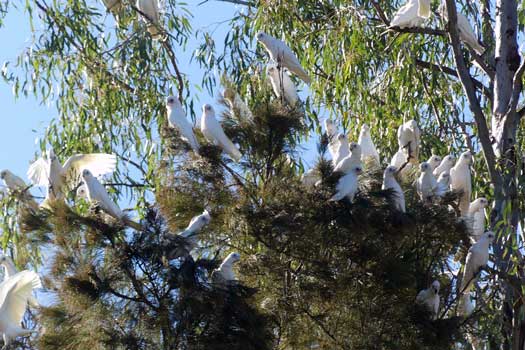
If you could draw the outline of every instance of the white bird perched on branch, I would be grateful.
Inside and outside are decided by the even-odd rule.
[[[206,103],[203,107],[203,113],[201,117],[201,122],[200,126],[203,134],[209,141],[220,147],[227,153],[238,163],[242,157],[241,153],[233,143],[226,135],[222,127],[215,117],[215,112],[212,106]]]
[[[239,261],[240,261],[240,254],[236,252],[232,252],[224,259],[219,268],[214,270],[211,277],[213,283],[218,284],[227,284],[235,281],[236,277],[233,269],[233,265]]]
[[[42,157],[30,165],[27,175],[35,186],[45,186],[48,191],[46,199],[61,199],[65,197],[63,191],[72,186],[76,185],[80,180],[82,170],[87,169],[96,177],[113,173],[116,167],[116,156],[111,154],[96,153],[90,154],[79,154],[69,157],[62,166],[51,148],[47,153],[47,157]]]
[[[440,285],[439,281],[435,280],[430,287],[419,292],[416,298],[416,304],[422,305],[430,311],[432,315],[432,319],[435,320],[437,317],[439,311],[440,299],[439,293]]]
[[[333,201],[337,201],[341,200],[346,197],[352,202],[358,190],[358,177],[362,172],[362,166],[357,165],[349,172],[340,178],[336,186],[336,194],[329,200]]]
[[[477,242],[470,247],[466,258],[465,267],[459,291],[461,293],[468,293],[476,279],[478,274],[483,267],[487,265],[489,258],[489,247],[495,237],[494,232],[490,231],[486,231]]]
[[[42,287],[40,277],[33,271],[24,270],[5,279],[0,285],[0,331],[3,335],[4,347],[9,347],[12,340],[19,336],[27,336],[35,332],[21,327],[21,322],[26,310],[29,300],[32,296],[33,289]]]
[[[390,23],[390,27],[408,28],[413,27],[417,27],[421,26],[424,21],[429,18],[431,13],[430,4],[430,0],[408,0],[402,7],[398,9]]]
[[[471,174],[470,167],[473,162],[472,152],[468,151],[462,153],[455,165],[450,171],[451,181],[450,186],[452,190],[456,191],[461,193],[459,200],[459,206],[462,216],[467,216],[469,208],[472,189],[471,186]]]
[[[4,255],[0,255],[0,265],[4,267],[4,280],[5,280],[15,275],[18,271],[13,261],[10,257]],[[33,295],[32,295],[28,298],[28,302],[29,306],[36,308],[40,307],[39,303]]]
[[[86,190],[87,197],[89,201],[95,204],[99,205],[102,210],[113,217],[119,220],[123,219],[125,215],[116,203],[111,200],[108,193],[102,184],[92,174],[88,169],[85,169],[82,174]]]
[[[348,139],[346,135],[341,133],[337,135],[337,144],[335,148],[335,156],[332,160],[332,163],[335,168],[338,165],[340,161],[347,157],[350,153],[350,151]]]
[[[325,130],[328,140],[328,150],[330,154],[332,159],[335,159],[337,152],[338,141],[337,138],[337,129],[334,123],[331,119],[326,119],[324,122]]]
[[[488,205],[488,201],[485,197],[480,197],[470,203],[469,208],[467,220],[471,230],[471,239],[473,243],[477,242],[481,236],[484,232],[485,228],[485,209]]]
[[[410,120],[399,126],[397,136],[398,140],[399,148],[407,151],[407,160],[416,164],[419,158],[420,134],[420,130],[415,120]]]
[[[178,98],[173,96],[169,96],[166,101],[166,105],[168,118],[170,126],[177,129],[180,132],[181,138],[189,144],[196,153],[198,151],[200,146],[195,135],[193,131],[193,125],[187,120],[186,115]]]
[[[427,162],[430,166],[432,171],[433,171],[440,165],[442,160],[440,156],[436,155],[432,155],[427,161]]]
[[[279,69],[277,65],[273,64],[269,64],[267,68],[267,74],[270,80],[273,90],[275,94],[279,99],[283,98],[286,103],[292,107],[296,105],[299,100],[296,87],[292,80],[284,69]]]
[[[380,164],[380,157],[371,137],[370,130],[369,126],[367,124],[363,124],[361,128],[358,140],[358,144],[360,145],[361,149],[361,159],[365,165],[368,159],[372,159],[378,167]]]
[[[352,142],[349,146],[350,154],[338,162],[333,171],[336,172],[341,172],[346,174],[352,171],[356,166],[360,166],[362,169],[362,161],[361,163],[362,155],[362,148],[358,143]]]
[[[427,203],[432,201],[432,199],[436,193],[437,186],[437,182],[432,172],[431,168],[429,164],[425,162],[420,164],[420,169],[421,173],[416,183],[416,188],[419,195],[422,201]]]
[[[392,190],[394,197],[395,208],[400,211],[404,213],[406,211],[405,206],[405,200],[404,193],[401,187],[394,176],[397,172],[397,168],[394,166],[388,166],[385,170],[383,176],[382,190]]]
[[[20,195],[19,199],[33,209],[36,210],[38,209],[38,204],[33,198],[29,191],[29,186],[19,177],[14,174],[9,170],[5,169],[0,172],[0,176],[10,193],[16,192]]]
[[[450,176],[449,171],[445,171],[440,174],[438,179],[437,180],[437,186],[435,194],[439,197],[443,197],[446,193],[450,191]]]
[[[158,0],[137,0],[136,6],[141,13],[141,17],[143,18],[147,25],[147,29],[150,34],[154,40],[160,39],[162,32],[160,28],[160,18],[159,5]]]
[[[259,32],[256,37],[258,41],[262,44],[269,54],[272,60],[280,67],[286,68],[291,72],[296,75],[306,83],[310,84],[310,78],[301,65],[298,59],[291,49],[282,41],[271,36],[263,32]]]
[[[434,176],[437,178],[444,172],[449,172],[452,168],[454,165],[456,160],[454,156],[450,155],[448,155],[443,158],[441,162],[433,171]]]
[[[460,11],[456,11],[457,17],[457,28],[460,40],[467,44],[471,48],[479,55],[482,55],[486,49],[478,42],[478,39],[475,33],[466,16],[461,13]],[[446,21],[448,21],[448,12],[446,6],[446,2],[447,1],[443,0],[438,9],[438,12],[442,18]]]
[[[222,94],[225,101],[229,104],[230,108],[233,112],[233,114],[237,113],[241,114],[238,117],[239,119],[244,118],[249,120],[253,120],[253,114],[246,103],[236,91],[232,88],[227,87],[223,90]]]
[[[190,250],[194,249],[197,244],[197,234],[202,228],[210,223],[211,217],[208,210],[204,210],[201,214],[193,217],[190,222],[186,229],[179,233],[178,235],[187,239],[190,244]]]

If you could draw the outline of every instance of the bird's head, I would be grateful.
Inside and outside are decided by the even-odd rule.
[[[338,134],[337,138],[339,142],[344,142],[346,139],[346,135],[342,133]]]
[[[2,170],[0,173],[0,177],[1,179],[5,179],[7,177],[8,173],[8,171],[6,170]]]
[[[236,252],[231,252],[226,259],[228,261],[232,263],[239,262],[241,257],[240,254]]]
[[[492,243],[494,241],[495,237],[495,233],[492,231],[487,231],[482,235],[490,242],[488,243]]]
[[[369,126],[367,124],[363,124],[361,128],[361,133],[365,135],[368,135],[370,130]]]
[[[201,215],[200,219],[203,223],[208,224],[211,220],[211,216],[209,212],[205,209]]]
[[[82,172],[82,177],[84,178],[88,178],[92,177],[92,176],[91,172],[87,169],[84,169]]]
[[[452,165],[454,164],[456,160],[454,156],[452,155],[448,155],[446,156],[445,156],[444,160],[447,162]]]
[[[419,167],[421,172],[425,172],[429,170],[430,169],[430,165],[426,162],[422,162]]]
[[[472,164],[473,162],[473,157],[472,152],[468,151],[461,153],[460,159],[461,161],[467,164]]]
[[[82,186],[78,187],[76,194],[77,197],[86,198],[87,196],[86,188],[85,185],[80,185]]]
[[[176,97],[172,96],[168,96],[166,99],[166,104],[168,107],[172,107],[180,103]]]
[[[432,283],[432,289],[435,294],[438,294],[440,289],[440,282],[436,280]]]
[[[359,164],[357,167],[356,165],[353,169],[356,175],[358,175],[362,174],[363,170],[361,166]]]
[[[388,166],[385,170],[385,175],[392,175],[396,174],[397,170],[398,170],[396,166],[390,165],[392,166]]]
[[[256,39],[259,41],[264,41],[266,39],[267,35],[266,33],[262,32],[258,32],[256,35]]]
[[[269,64],[267,67],[267,74],[270,76],[274,76],[277,72],[277,66],[274,64]]]
[[[360,148],[359,144],[355,142],[351,142],[349,146],[350,151],[353,151],[357,149],[361,149]]]
[[[407,126],[412,129],[416,129],[418,128],[417,123],[415,120],[411,120],[407,122]]]
[[[207,104],[203,105],[203,112],[206,114],[213,114],[214,111],[212,106],[210,104]]]
[[[488,205],[488,201],[485,197],[481,197],[477,199],[472,203],[475,205],[479,207],[480,208],[484,208]]]
[[[430,161],[436,163],[438,163],[442,161],[441,157],[437,155],[433,155],[430,157]]]

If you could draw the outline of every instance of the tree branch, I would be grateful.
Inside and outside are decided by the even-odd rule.
[[[255,6],[255,4],[248,1],[238,0],[217,0],[215,1],[231,3],[240,5],[249,6]],[[199,6],[210,1],[211,0],[205,0],[201,2],[197,5]]]

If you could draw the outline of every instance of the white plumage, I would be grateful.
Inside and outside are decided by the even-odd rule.
[[[10,257],[4,255],[0,255],[0,265],[4,267],[4,280],[5,280],[15,275],[18,271],[13,261]],[[37,308],[40,306],[38,302],[35,297],[32,295],[28,298],[28,305],[32,307]]]
[[[299,100],[295,84],[293,82],[284,69],[280,69],[274,64],[270,64],[267,68],[267,74],[270,80],[275,95],[279,98],[283,97],[285,102],[291,106],[295,106]]]
[[[35,186],[45,186],[48,191],[46,199],[60,199],[64,198],[63,190],[72,185],[76,185],[80,180],[82,170],[87,169],[96,177],[113,173],[116,167],[116,159],[115,155],[99,153],[87,154],[79,154],[69,157],[65,163],[61,165],[58,159],[51,148],[47,153],[46,157],[39,158],[38,160],[31,164],[27,174]]]
[[[485,197],[480,197],[470,203],[469,208],[467,221],[471,229],[471,239],[473,243],[477,242],[485,230],[485,209],[488,205],[488,201]]]
[[[337,147],[338,143],[337,136],[337,129],[332,120],[328,119],[324,120],[325,131],[328,138],[328,150],[330,154],[332,159],[335,159],[337,152]]]
[[[398,9],[390,23],[390,27],[408,28],[413,27],[418,27],[422,25],[425,19],[429,18],[430,14],[430,0],[408,0],[402,7]]]
[[[362,168],[359,166],[355,166],[350,172],[340,178],[336,186],[336,192],[334,196],[329,200],[333,201],[337,201],[341,200],[346,197],[352,202],[358,190],[358,177],[362,172]]]
[[[349,146],[350,154],[338,162],[333,171],[336,172],[341,172],[346,174],[350,172],[357,166],[362,167],[362,161],[361,163],[362,155],[362,149],[360,145],[352,141]]]
[[[489,258],[489,246],[493,241],[495,236],[492,231],[486,231],[476,243],[471,246],[467,254],[463,276],[461,281],[460,292],[465,294],[469,292],[481,268],[487,265]]]
[[[442,160],[440,156],[434,155],[432,155],[428,160],[427,162],[430,166],[432,171],[433,171],[440,165]]]
[[[201,119],[201,123],[200,127],[203,134],[209,141],[220,147],[227,153],[237,162],[239,162],[243,155],[240,152],[230,139],[225,134],[222,127],[215,117],[215,112],[212,106],[206,103],[203,107],[203,113]]]
[[[439,295],[440,284],[437,280],[432,283],[431,287],[420,291],[416,298],[416,303],[422,305],[428,309],[432,315],[432,319],[436,319],[439,311],[440,298]]]
[[[417,191],[420,197],[423,202],[427,202],[431,201],[435,194],[437,187],[437,182],[432,172],[431,168],[429,164],[425,162],[420,164],[420,169],[421,173],[416,183]]]
[[[19,336],[26,336],[33,332],[29,330],[22,328],[21,322],[26,310],[29,300],[32,296],[33,289],[42,288],[40,278],[35,272],[24,270],[5,279],[0,285],[0,331],[3,335],[4,342],[4,346],[9,346],[12,340]]]
[[[332,160],[333,166],[336,167],[339,163],[342,160],[347,157],[350,153],[349,144],[348,139],[345,134],[339,134],[337,137],[337,144],[335,148],[335,156]]]
[[[284,67],[308,84],[310,83],[310,79],[308,75],[302,67],[299,61],[296,56],[293,52],[284,42],[269,35],[263,32],[259,32],[257,35],[257,39],[265,48],[269,54],[272,60],[276,63],[281,67]]]
[[[399,169],[407,162],[407,158],[406,155],[402,149],[399,149],[394,155],[391,160],[390,165],[395,167],[398,169]]]
[[[136,7],[145,15],[141,15],[142,17],[146,16],[148,18],[143,18],[147,24],[147,31],[151,34],[152,38],[156,40],[161,37],[161,31],[159,28],[160,24],[160,20],[159,5],[158,0],[137,0]]]
[[[34,199],[29,191],[29,186],[19,177],[14,174],[9,170],[5,169],[0,172],[0,176],[10,193],[17,192],[19,195],[19,199],[33,209],[38,209],[38,205]]]
[[[194,151],[198,151],[200,146],[195,135],[193,131],[193,125],[187,120],[186,115],[180,102],[177,98],[173,96],[168,96],[166,103],[167,113],[170,126],[177,129],[180,133],[182,139],[190,145]]]
[[[197,244],[197,234],[202,228],[210,223],[211,217],[208,211],[204,210],[202,213],[192,218],[186,229],[179,233],[178,235],[187,239],[190,244],[190,250],[195,248]]]
[[[461,195],[459,199],[459,206],[462,216],[467,215],[469,209],[471,193],[471,176],[470,167],[473,162],[472,152],[467,151],[462,153],[455,165],[450,171],[451,181],[450,186],[453,191],[461,192]]]
[[[446,155],[442,160],[440,164],[434,169],[433,173],[436,178],[437,178],[444,172],[449,172],[454,165],[456,160],[455,159],[452,155]]]
[[[367,124],[363,124],[361,128],[360,134],[358,139],[358,143],[361,148],[361,156],[362,160],[366,165],[367,159],[371,159],[377,164],[375,165],[380,165],[380,159],[379,154],[373,141],[370,134],[370,129]]]
[[[235,274],[233,270],[233,265],[240,260],[240,254],[236,252],[232,252],[226,257],[221,264],[218,269],[214,270],[212,274],[212,281],[215,283],[223,283],[221,284],[230,283],[236,280]]]
[[[446,193],[450,191],[450,176],[449,171],[445,171],[439,175],[439,177],[437,180],[437,186],[435,194],[439,197],[443,197]]]
[[[470,47],[475,50],[478,55],[482,55],[484,53],[485,49],[479,42],[474,30],[470,24],[466,16],[457,10],[457,28],[460,40],[467,44]],[[446,9],[446,4],[445,0],[443,0],[438,10],[441,16],[444,20],[448,21],[448,13]]]
[[[246,103],[234,89],[230,88],[225,88],[222,93],[223,97],[230,107],[234,114],[237,113],[241,114],[238,117],[239,119],[244,118],[249,120],[253,120],[253,114]]]
[[[398,139],[399,148],[405,151],[407,155],[408,160],[412,162],[417,163],[419,156],[420,134],[420,130],[417,124],[414,120],[410,120],[405,123],[399,126],[397,135]]]
[[[397,181],[395,177],[397,170],[396,166],[388,166],[385,170],[383,176],[382,190],[392,190],[394,197],[395,208],[402,212],[406,212],[405,205],[405,200],[404,193],[401,187]]]
[[[86,189],[88,199],[90,202],[98,204],[103,211],[115,218],[121,220],[124,218],[124,214],[117,204],[111,200],[108,193],[104,187],[92,174],[89,170],[85,169],[82,174],[82,175]]]

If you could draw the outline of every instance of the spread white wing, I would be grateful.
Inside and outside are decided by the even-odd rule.
[[[49,184],[49,172],[50,162],[44,158],[40,158],[33,162],[30,166],[27,173],[28,177],[34,185],[39,186],[43,186],[47,187]]]
[[[0,316],[4,322],[7,322],[14,326],[19,326],[27,307],[28,301],[32,296],[33,289],[42,287],[40,277],[33,271],[24,270],[3,281],[0,285],[0,300],[1,304],[0,311]]]
[[[91,154],[82,154],[74,155],[68,158],[63,167],[63,175],[67,182],[72,181],[75,183],[79,181],[82,170],[86,169],[90,171],[94,177],[98,177],[104,175],[113,173],[116,168],[116,156],[111,154],[97,153]]]

